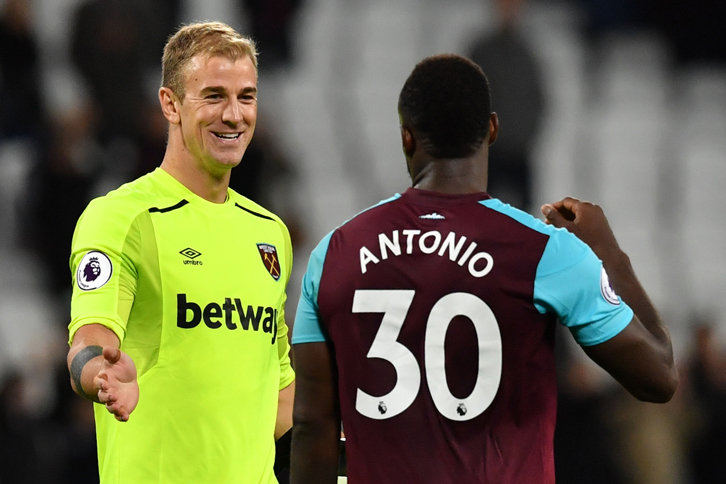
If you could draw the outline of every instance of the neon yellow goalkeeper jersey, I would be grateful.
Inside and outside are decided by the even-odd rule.
[[[292,252],[288,230],[278,217],[230,189],[226,203],[216,205],[195,195],[161,168],[91,202],[77,223],[72,245],[71,268],[74,278],[69,339],[82,325],[99,323],[117,333],[123,349],[137,365],[140,401],[127,423],[117,422],[102,405],[94,404],[101,484],[264,484],[273,483],[274,437],[278,392],[295,379],[289,363],[287,329],[284,319],[285,289],[291,272]]]

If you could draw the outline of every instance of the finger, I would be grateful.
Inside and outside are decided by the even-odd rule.
[[[108,380],[108,376],[104,370],[94,377],[93,383],[97,389],[101,389],[106,390],[110,384]]]
[[[109,412],[113,414],[116,419],[121,422],[127,422],[130,414],[124,410],[121,406],[117,404],[109,405],[107,403],[106,407]]]
[[[566,227],[570,223],[552,204],[546,204],[541,207],[541,210],[546,219],[546,222],[554,226],[559,228]]]
[[[105,374],[103,375],[100,374],[95,377],[93,382],[95,387],[97,396],[102,404],[107,397],[107,395],[110,385]]]
[[[106,404],[113,404],[118,401],[118,397],[115,393],[103,390],[99,390],[98,394],[99,402]]]
[[[563,206],[569,210],[570,210],[575,206],[580,203],[580,200],[576,198],[567,196],[569,197],[567,197],[563,198],[559,203]]]
[[[109,364],[113,364],[117,363],[120,359],[121,353],[120,349],[111,346],[107,346],[103,348],[103,355],[105,359]]]
[[[582,207],[582,202],[578,199],[571,197],[567,197],[561,201],[563,206],[557,207],[559,212],[568,220],[575,220]]]

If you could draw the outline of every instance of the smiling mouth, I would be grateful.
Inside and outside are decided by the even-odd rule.
[[[213,132],[214,135],[220,139],[227,140],[234,140],[239,138],[241,134],[242,133],[221,133]]]

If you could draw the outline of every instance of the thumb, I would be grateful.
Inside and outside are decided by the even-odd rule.
[[[559,228],[564,227],[569,223],[552,204],[546,204],[541,206],[541,211],[545,217],[547,223]]]
[[[106,361],[110,364],[115,364],[120,360],[121,354],[121,350],[117,348],[111,346],[107,346],[103,348],[103,356]]]

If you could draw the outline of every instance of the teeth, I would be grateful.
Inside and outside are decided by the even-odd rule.
[[[240,133],[226,134],[228,133],[213,133],[218,137],[224,139],[237,139],[240,135]]]

